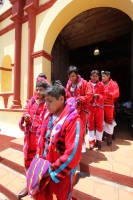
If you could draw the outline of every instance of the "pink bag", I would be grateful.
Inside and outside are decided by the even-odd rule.
[[[36,195],[40,190],[39,191],[40,183],[41,181],[44,176],[47,172],[50,165],[50,162],[41,158],[34,157],[29,168],[27,172],[27,182],[28,194],[32,196]],[[48,182],[48,180],[46,183],[47,186]]]

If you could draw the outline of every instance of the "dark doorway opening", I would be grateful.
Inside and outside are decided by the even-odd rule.
[[[111,78],[117,82],[120,88],[120,97],[123,101],[127,101],[132,98],[131,97],[131,77],[130,79],[131,73],[131,35],[132,34],[128,33],[121,36],[116,37],[109,40],[107,40],[94,44],[78,48],[78,49],[69,51],[69,58],[70,64],[73,65],[77,66],[79,70],[79,73],[84,79],[89,80],[90,76],[90,72],[95,69],[101,71],[99,72],[107,70],[111,72]],[[94,55],[94,51],[96,46],[97,46],[100,52],[100,54],[96,56]]]
[[[52,80],[56,79],[60,79],[65,87],[67,80],[67,69],[69,65],[74,65],[78,67],[79,73],[84,79],[89,80],[90,72],[95,69],[99,70],[100,72],[104,70],[108,70],[111,72],[111,76],[113,80],[117,81],[120,88],[120,99],[124,101],[128,101],[131,97],[131,31],[132,21],[126,14],[119,10],[112,8],[107,8],[95,8],[84,12],[77,16],[68,23],[62,30],[57,38],[53,47],[52,54],[53,58],[52,65]],[[95,48],[99,49],[100,53],[98,56],[94,56],[94,52]]]

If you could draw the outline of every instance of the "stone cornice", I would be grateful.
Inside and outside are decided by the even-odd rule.
[[[42,50],[32,53],[32,58],[34,58],[41,57],[41,56],[49,60],[50,62],[52,60],[52,56],[45,51],[43,50]]]
[[[0,70],[7,71],[12,71],[12,69],[8,68],[0,67]]]
[[[37,8],[33,6],[35,5],[31,4],[27,6],[25,6],[24,10],[28,13],[26,14],[32,13],[36,14],[37,12]]]
[[[14,15],[10,18],[10,19],[15,22],[22,22],[22,17],[17,14],[16,14]]]

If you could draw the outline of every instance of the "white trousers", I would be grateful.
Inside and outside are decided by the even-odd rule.
[[[106,122],[104,122],[104,126],[103,130],[107,133],[111,135],[112,135],[114,131],[114,127],[117,125],[114,119],[112,123],[113,124],[109,124]]]
[[[102,141],[103,131],[102,132],[96,131],[98,130],[94,131],[95,130],[91,131],[88,130],[88,137],[89,141],[91,141],[95,140],[96,137],[96,140],[101,141]],[[96,135],[96,136],[95,137],[95,135]]]

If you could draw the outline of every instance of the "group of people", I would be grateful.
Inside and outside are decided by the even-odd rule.
[[[68,76],[69,80],[66,87],[66,96],[67,98],[74,97],[77,99],[77,109],[84,126],[84,137],[87,131],[88,132],[89,146],[91,151],[94,147],[98,147],[99,151],[101,148],[101,143],[104,130],[108,135],[107,140],[107,144],[109,147],[112,143],[112,137],[114,129],[115,124],[116,126],[115,119],[115,112],[114,105],[116,100],[119,96],[119,88],[117,83],[110,78],[111,74],[109,71],[102,71],[101,73],[102,77],[102,81],[98,80],[100,79],[100,71],[96,70],[91,71],[90,78],[89,82],[88,82],[79,76],[77,67],[73,66],[70,66],[68,70]],[[86,152],[85,146],[85,142],[83,142],[82,148],[82,152]]]
[[[115,99],[119,97],[119,89],[117,83],[110,79],[110,72],[106,71],[102,72],[102,80],[100,83],[100,72],[97,70],[93,70],[90,75],[90,81],[88,82],[82,78],[78,73],[78,69],[74,66],[70,66],[67,72],[68,74],[68,81],[65,89],[59,81],[53,81],[52,83],[48,83],[47,78],[43,73],[39,74],[36,80],[36,88],[33,96],[29,101],[26,107],[26,111],[22,116],[19,123],[20,128],[24,133],[24,162],[27,180],[27,185],[25,189],[18,194],[18,198],[20,199],[28,194],[37,200],[74,200],[75,198],[71,196],[74,183],[76,170],[81,157],[81,152],[85,152],[85,135],[88,134],[90,151],[97,146],[100,151],[101,147],[101,143],[104,131],[108,133],[107,144],[109,147],[112,143],[112,136],[115,124],[114,117],[114,105]],[[37,165],[39,168],[35,169]]]

